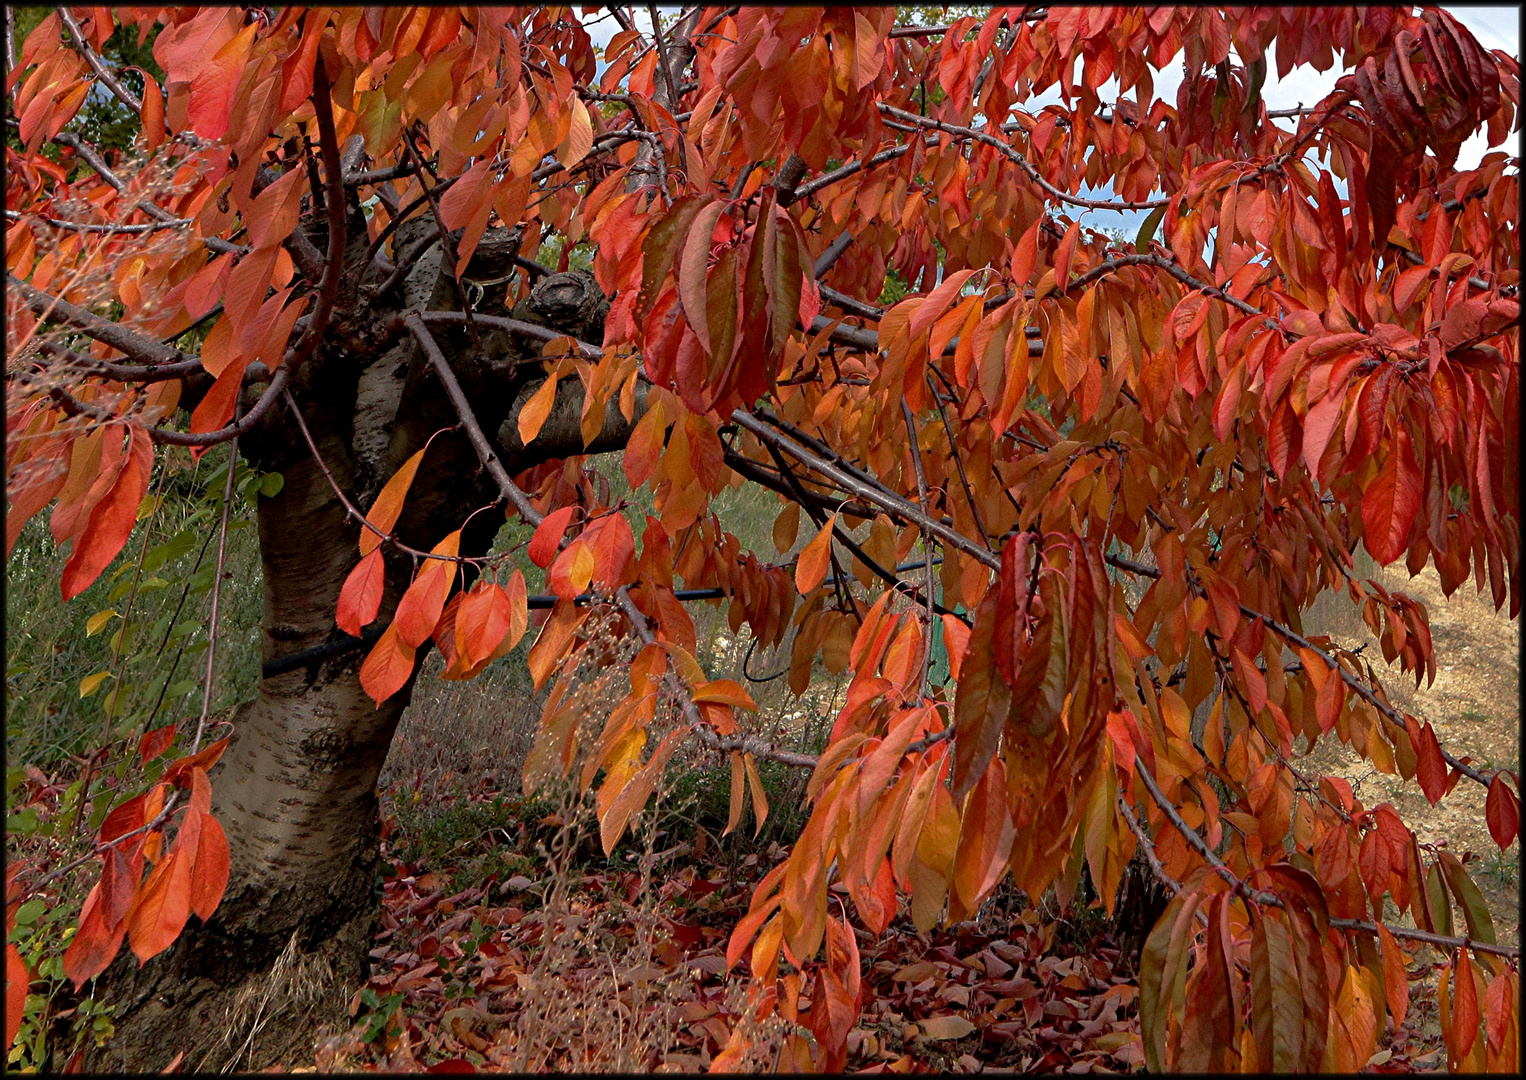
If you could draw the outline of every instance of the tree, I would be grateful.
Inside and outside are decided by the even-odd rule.
[[[104,970],[127,931],[143,965],[122,956],[103,976],[119,1008],[110,1061],[155,1069],[190,1037],[189,1060],[215,1061],[217,1027],[285,955],[352,987],[363,978],[377,868],[375,780],[426,649],[439,648],[450,678],[470,678],[527,632],[529,584],[500,578],[499,510],[527,524],[552,607],[528,656],[536,687],[552,686],[528,782],[578,775],[597,798],[605,850],[616,844],[684,739],[727,755],[737,812],[762,758],[811,769],[812,817],[731,938],[730,961],[749,958],[752,1008],[801,1021],[783,1060],[834,1070],[861,1004],[854,926],[883,930],[906,896],[918,927],[967,918],[1009,871],[1027,896],[1074,895],[1084,866],[1107,908],[1136,851],[1174,896],[1144,945],[1139,979],[1144,1048],[1151,1067],[1360,1067],[1408,999],[1399,940],[1449,947],[1442,1016],[1453,1061],[1504,1067],[1515,1057],[1516,950],[1499,946],[1462,863],[1298,759],[1331,736],[1438,800],[1459,781],[1487,785],[1492,835],[1504,847],[1516,835],[1518,775],[1481,771],[1388,701],[1371,660],[1302,629],[1301,616],[1321,593],[1345,590],[1406,676],[1436,674],[1424,607],[1355,574],[1358,543],[1380,563],[1434,564],[1449,595],[1469,576],[1519,615],[1518,159],[1495,153],[1459,172],[1458,146],[1482,126],[1494,146],[1518,130],[1519,66],[1436,8],[1002,9],[937,27],[897,27],[890,9],[690,8],[659,34],[641,33],[623,8],[602,59],[573,9],[60,10],[26,35],[7,87],[18,142],[7,177],[8,536],[52,502],[66,598],[94,581],[126,544],[159,447],[230,445],[285,486],[259,504],[266,672],[204,792],[208,756],[184,767],[100,834],[103,879],[80,976]],[[779,750],[747,729],[748,692],[697,662],[687,590],[729,598],[731,620],[767,648],[791,641],[791,688],[802,693],[820,654],[855,674],[820,757]],[[736,482],[778,493],[780,551],[813,537],[784,564],[743,549],[709,504]],[[108,161],[66,127],[91,92],[111,94],[140,117],[136,154]],[[1347,72],[1315,106],[1272,114],[1259,98],[1274,49],[1279,75],[1302,63]],[[119,19],[148,34],[161,75],[135,94],[99,54]],[[624,681],[595,746],[576,744],[580,669]],[[613,450],[656,511],[638,517],[595,481],[588,457]],[[220,820],[232,857],[226,895],[182,849]],[[1099,209],[1148,212],[1131,251],[1080,220]],[[177,778],[192,792],[171,848],[156,803]],[[310,1031],[294,1021],[261,1048],[266,1062],[299,1051]],[[1187,70],[1174,104],[1155,97],[1154,76],[1180,57]],[[928,680],[934,629],[946,643],[954,682]],[[742,1061],[749,1041],[740,1026],[717,1065]],[[1469,936],[1452,934],[1448,889],[1464,910]],[[889,274],[912,292],[881,307]],[[1024,108],[1058,83],[1061,103]]]

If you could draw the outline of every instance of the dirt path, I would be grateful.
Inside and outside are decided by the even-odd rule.
[[[1437,662],[1436,682],[1419,688],[1396,667],[1377,666],[1393,705],[1431,723],[1442,746],[1457,756],[1470,755],[1475,766],[1487,773],[1497,768],[1520,769],[1519,623],[1496,611],[1487,591],[1480,597],[1469,580],[1448,598],[1442,595],[1438,574],[1429,566],[1413,579],[1399,564],[1379,572],[1369,564],[1364,570],[1391,591],[1401,591],[1426,605]],[[1432,808],[1415,782],[1382,774],[1333,741],[1316,753],[1313,761],[1349,779],[1365,806],[1390,801],[1423,843],[1443,844],[1463,859],[1489,905],[1501,945],[1519,943],[1519,839],[1502,854],[1488,833],[1484,817],[1485,789],[1464,777],[1453,791]],[[1342,599],[1316,605],[1318,628],[1344,641],[1368,642],[1367,655],[1381,655],[1381,649],[1351,603]]]

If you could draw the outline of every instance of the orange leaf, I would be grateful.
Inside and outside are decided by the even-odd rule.
[[[509,632],[495,651],[495,655],[501,655],[513,649],[523,637],[528,628],[527,587],[522,572],[516,569],[510,579],[505,591],[511,606],[511,619]]]
[[[429,639],[441,615],[456,574],[456,563],[451,559],[429,559],[398,603],[392,627],[396,629],[399,641],[411,649],[415,649]],[[459,550],[460,529],[450,533],[432,549],[432,554],[455,557]]]
[[[144,90],[142,95],[140,116],[142,129],[148,151],[153,152],[165,141],[164,100],[162,91],[156,80],[141,68],[133,67],[143,76]]]
[[[303,191],[304,170],[294,167],[274,181],[257,196],[244,218],[251,246],[257,249],[277,245],[290,236],[298,221]]]
[[[1406,958],[1389,930],[1380,923],[1378,929],[1382,952],[1385,994],[1395,1028],[1402,1026],[1408,1005],[1408,980],[1406,970]]]
[[[456,648],[463,668],[472,668],[479,660],[491,655],[512,626],[514,609],[506,592],[495,583],[479,580],[463,597],[456,615],[454,631]]]
[[[230,872],[230,852],[224,831],[217,820],[210,814],[202,814],[191,887],[190,907],[203,922],[210,919],[224,895]]]
[[[384,564],[381,549],[374,549],[357,563],[345,580],[340,592],[336,613],[336,624],[346,633],[356,637],[361,636],[362,629],[377,618],[384,590]]]
[[[128,919],[128,937],[130,946],[141,962],[145,962],[169,947],[178,937],[190,914],[190,860],[185,852],[177,848],[173,850],[153,869],[144,885],[138,901]]]
[[[595,568],[595,558],[589,544],[581,538],[574,541],[558,555],[548,574],[549,587],[560,598],[568,601],[589,588]]]
[[[556,555],[561,538],[578,507],[566,506],[546,515],[537,527],[527,550],[528,556],[535,565],[542,568],[549,566]]]
[[[954,889],[967,911],[974,912],[983,898],[996,886],[1005,870],[1016,830],[1007,809],[1006,797],[1007,793],[1005,768],[1000,757],[992,757],[985,771],[971,793],[964,809],[952,874]]]
[[[194,770],[210,770],[220,758],[228,743],[228,738],[224,737],[206,747],[194,755],[177,760],[167,769],[161,778],[162,784],[173,784],[194,787]],[[185,777],[191,778],[188,782]]]
[[[695,688],[692,693],[692,699],[696,704],[705,703],[717,703],[757,711],[757,705],[746,689],[732,679],[721,679],[705,683]]]
[[[1079,234],[1079,217],[1069,228],[1057,248],[1054,262],[1055,282],[1056,286],[1063,289],[1068,281],[1069,272]]]
[[[421,449],[410,457],[388,481],[373,503],[367,515],[367,521],[383,534],[390,534],[400,514],[404,501],[426,450]],[[381,543],[380,537],[368,529],[363,529],[360,538],[360,554],[367,555]]]
[[[666,420],[660,400],[649,398],[646,412],[637,423],[631,434],[623,455],[623,469],[632,488],[641,487],[653,473],[664,445],[666,433]]]
[[[148,434],[139,427],[131,430],[129,448],[121,469],[109,491],[97,502],[62,574],[61,589],[64,600],[72,599],[91,585],[122,549],[136,522],[137,509],[146,493],[152,466],[152,449]]]
[[[363,663],[359,675],[362,687],[378,706],[403,687],[412,673],[415,659],[415,649],[400,642],[395,622],[387,627]]]
[[[547,377],[521,408],[517,421],[517,429],[523,446],[529,446],[539,433],[550,413],[554,402],[559,373],[559,369]]]
[[[817,587],[826,576],[830,564],[831,540],[837,517],[835,512],[817,534],[802,550],[797,560],[795,577],[798,591],[802,596]]]

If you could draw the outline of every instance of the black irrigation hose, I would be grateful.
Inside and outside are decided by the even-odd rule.
[[[382,634],[384,627],[376,626],[366,631],[358,638],[348,636],[262,663],[261,678],[267,679],[341,655],[372,646]],[[721,599],[728,595],[727,591],[718,588],[677,590],[674,595],[680,602]],[[532,610],[551,609],[559,599],[553,595],[532,595],[527,598],[527,607]],[[583,605],[596,601],[595,593],[583,593],[574,598],[574,604]],[[897,572],[922,568],[924,562],[915,562],[896,567]],[[744,672],[751,681],[759,682],[778,677],[783,671],[766,679],[756,679],[746,673],[744,660]],[[941,562],[940,558],[933,561],[935,565]]]

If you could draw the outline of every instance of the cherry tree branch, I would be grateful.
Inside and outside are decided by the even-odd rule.
[[[142,111],[142,100],[124,86],[106,64],[101,56],[92,48],[78,23],[74,18],[68,6],[60,6],[57,10],[76,46],[99,79],[116,97],[136,113]]]
[[[1169,204],[1169,198],[1140,202],[1125,200],[1099,200],[1070,195],[1049,182],[1026,157],[1007,142],[975,129],[949,124],[897,108],[881,102],[877,106],[882,113],[923,128],[929,128],[992,146],[1013,162],[1036,184],[1053,197],[1070,204],[1090,209],[1117,210],[1155,209]]]
[[[1189,845],[1200,854],[1213,870],[1220,874],[1245,902],[1277,907],[1285,907],[1280,897],[1248,886],[1217,856],[1202,837],[1184,821],[1160,789],[1151,773],[1139,759],[1135,760],[1135,772],[1167,819]],[[1509,958],[1519,958],[1519,948],[1482,942],[1463,936],[1444,935],[1383,924],[1396,939],[1401,937],[1449,948],[1464,947]],[[1377,933],[1378,925],[1367,921],[1331,917],[1330,924],[1340,929]],[[1159,861],[1147,858],[1154,870]],[[1164,882],[1171,886],[1170,877],[1162,877]],[[1181,891],[1178,883],[1173,891]]]
[[[1399,726],[1408,730],[1404,717],[1367,686],[1361,679],[1347,671],[1337,659],[1306,638],[1267,614],[1241,604],[1240,613],[1248,619],[1258,619],[1282,638],[1314,653],[1355,692]],[[1160,577],[1159,570],[1120,556],[1106,555],[1105,562],[1135,575],[1155,579]],[[1488,787],[1491,779],[1442,748],[1441,752],[1444,759],[1450,766],[1481,785]]]
[[[51,296],[8,272],[7,284],[39,318],[47,320],[58,319],[69,324],[131,358],[156,367],[166,365],[200,364],[199,358],[191,357],[150,337],[138,333],[119,323],[95,315],[60,298]]]

